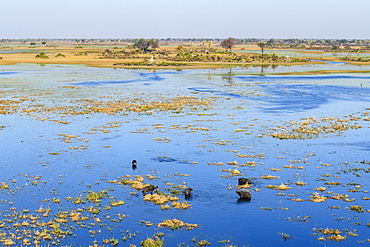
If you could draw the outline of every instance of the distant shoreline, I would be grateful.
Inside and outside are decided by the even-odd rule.
[[[176,70],[183,69],[208,69],[225,68],[237,66],[245,67],[254,66],[286,66],[314,64],[321,64],[320,60],[330,62],[345,62],[351,64],[355,64],[370,65],[370,61],[366,62],[352,61],[344,61],[337,57],[316,57],[311,59],[304,56],[297,56],[292,58],[288,56],[276,55],[271,51],[276,51],[276,53],[291,52],[296,52],[298,49],[266,49],[270,54],[263,54],[255,52],[260,48],[256,45],[238,45],[234,48],[232,53],[223,51],[225,50],[218,46],[208,48],[203,45],[184,46],[183,50],[179,50],[178,44],[163,46],[150,53],[145,53],[132,49],[109,46],[93,45],[79,46],[67,45],[49,46],[5,46],[0,47],[0,65],[8,65],[22,63],[49,64],[78,64],[92,67],[115,68],[140,69],[172,69]],[[309,54],[323,54],[329,52],[314,50],[300,50],[298,54],[304,53]],[[176,60],[178,54],[183,54],[191,58],[187,60],[183,58]],[[42,53],[46,57],[35,58]],[[190,61],[194,56],[198,61]],[[210,61],[211,58],[220,60],[218,61]],[[348,54],[348,52],[343,52],[343,54]],[[358,55],[354,52],[353,56]]]

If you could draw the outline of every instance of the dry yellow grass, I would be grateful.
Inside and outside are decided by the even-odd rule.
[[[114,64],[133,62],[140,62],[153,55],[149,54],[139,54],[135,55],[135,58],[124,58],[126,59],[118,58],[102,58],[101,56],[106,49],[107,48],[95,47],[91,46],[82,48],[75,48],[61,44],[57,47],[34,47],[22,46],[14,48],[15,49],[34,50],[34,52],[20,53],[7,53],[1,54],[0,65],[7,65],[19,63],[29,63],[52,64],[84,64],[93,67],[107,67],[111,68],[116,67],[142,68],[169,69],[178,69],[178,66],[120,66]],[[218,62],[214,61],[212,62],[183,62],[187,64],[180,67],[181,69],[202,68],[214,68],[227,67],[234,64],[237,65],[242,65],[243,63],[226,62],[222,61]],[[233,50],[254,50],[259,49],[256,45],[244,45],[236,48]],[[172,51],[171,56],[176,56],[176,46],[172,45],[167,47],[162,47],[158,50],[164,50]],[[49,58],[45,59],[35,58],[36,55],[41,52],[45,52]],[[87,51],[94,51],[92,52],[88,52],[84,55],[76,56],[76,53],[81,52],[83,53]],[[163,58],[156,58],[156,61],[160,63],[167,60]],[[56,57],[57,53],[62,53],[66,57]],[[227,56],[226,54],[216,54],[220,57]],[[288,63],[292,65],[300,63]],[[202,48],[197,46],[193,49]],[[261,62],[256,61],[255,63],[260,64]]]

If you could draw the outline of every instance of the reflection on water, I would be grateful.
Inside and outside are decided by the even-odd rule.
[[[131,244],[139,246],[141,241],[159,232],[163,233],[166,246],[196,246],[202,240],[208,240],[214,246],[229,244],[240,246],[361,246],[367,244],[368,235],[369,185],[369,87],[370,77],[366,74],[331,74],[276,76],[271,75],[259,76],[245,74],[297,71],[346,69],[353,70],[355,66],[330,64],[301,66],[257,67],[208,70],[157,71],[93,68],[83,66],[18,64],[0,67],[0,89],[1,177],[0,190],[2,197],[0,221],[7,239],[11,233],[23,238],[13,239],[19,247],[28,236],[14,229],[29,229],[28,235],[43,231],[62,245],[103,245],[114,238],[123,246]],[[186,209],[175,208],[172,201],[167,203],[169,210],[143,199],[139,182],[158,186],[158,193],[172,194],[180,203],[192,205]],[[317,138],[305,139],[274,139],[271,134],[290,130],[300,132],[321,131]],[[169,218],[200,225],[192,230],[161,228],[155,225]],[[334,234],[323,234],[322,229],[337,229],[345,239],[339,243],[329,239]],[[168,106],[171,110],[167,111],[158,103],[155,108],[137,102],[159,102],[174,99]],[[248,188],[238,188],[238,178],[250,178],[254,183]],[[236,190],[251,191],[252,201],[240,200]],[[113,106],[111,111],[100,111],[107,101]],[[94,102],[94,111],[86,113],[87,102]],[[137,108],[126,111],[119,107],[124,103]],[[202,99],[205,105],[184,105]],[[185,196],[184,188],[193,188],[190,196]],[[40,239],[41,246],[51,244],[48,239]],[[352,206],[362,206],[363,212]],[[359,127],[347,129],[351,124]],[[367,65],[360,70],[370,70]],[[92,196],[102,196],[94,201]],[[67,231],[72,233],[57,237]]]

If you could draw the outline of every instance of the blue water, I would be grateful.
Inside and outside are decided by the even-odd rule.
[[[273,50],[265,49],[264,52],[266,54],[275,54],[279,56],[283,56],[298,57],[314,58],[331,57],[343,57],[347,56],[356,57],[365,57],[370,56],[370,53],[366,52],[362,53],[338,52],[332,52],[314,53],[317,52],[321,52],[324,50],[312,50],[312,52],[307,52],[307,50]],[[252,53],[261,54],[261,50],[237,50],[236,53]]]
[[[18,73],[20,72],[0,72],[0,75],[9,75]]]
[[[322,80],[345,79],[357,79],[366,80],[366,82],[370,82],[370,76],[361,76],[341,75],[330,75],[314,76],[310,75],[304,76],[293,76],[295,75],[289,76],[271,76],[265,75],[263,76],[237,76],[233,77],[235,78],[246,81],[254,80],[259,81],[305,81],[309,80],[313,81]]]
[[[370,211],[369,195],[369,130],[368,111],[370,100],[370,77],[365,73],[277,76],[254,76],[261,68],[233,68],[234,75],[222,78],[230,69],[173,71],[168,69],[155,71],[95,68],[82,66],[18,64],[0,67],[0,110],[6,109],[9,113],[0,115],[0,133],[2,140],[0,147],[0,181],[9,185],[9,189],[0,189],[2,195],[0,221],[7,225],[1,230],[7,234],[15,232],[5,216],[12,213],[14,222],[22,223],[25,219],[17,217],[27,210],[34,215],[41,215],[34,210],[50,207],[50,216],[40,216],[42,221],[55,220],[57,213],[81,210],[82,215],[89,218],[84,221],[60,223],[61,230],[72,229],[74,236],[67,236],[63,239],[53,237],[60,245],[87,246],[95,241],[104,246],[103,240],[114,238],[119,240],[119,246],[135,245],[159,232],[164,233],[165,246],[196,246],[200,240],[207,240],[214,246],[226,246],[218,241],[229,240],[228,244],[246,246],[365,246],[369,237],[368,212],[360,213],[350,210],[349,206],[358,205]],[[193,188],[192,196],[186,199],[183,194],[177,195],[181,202],[187,201],[192,207],[184,210],[178,209],[161,210],[159,206],[143,200],[142,193],[128,186],[107,182],[120,179],[126,175],[142,175],[146,182],[158,186],[161,192],[169,193],[178,184]],[[359,124],[361,128],[321,135],[317,138],[279,140],[268,135],[279,130],[281,125],[288,130],[292,122],[300,122],[312,117],[318,119],[336,117],[343,119],[359,117],[343,124]],[[178,97],[209,100],[209,105],[188,106],[178,111],[151,110],[151,113],[118,111],[114,114],[93,113],[84,115],[68,111],[102,106],[106,103],[113,104],[167,101]],[[347,65],[322,64],[305,66],[277,67],[274,72],[299,72],[317,70],[370,70],[368,66],[359,67]],[[160,228],[143,224],[143,220],[157,224],[166,219],[178,219],[187,223],[200,224],[193,230]],[[252,201],[240,201],[235,191],[238,177],[252,178]],[[106,190],[109,196],[98,203],[74,204],[75,197],[85,198],[88,192]],[[337,228],[346,239],[341,242],[316,239],[327,236],[314,231],[319,228]],[[334,194],[347,194],[352,201],[329,199],[319,203],[308,201],[314,192],[330,198]],[[268,189],[268,185],[278,186],[283,183],[290,187],[287,191]],[[126,203],[122,206],[106,208],[113,200],[122,200]],[[101,210],[95,215],[87,210],[90,205]],[[228,176],[234,168],[241,172],[239,176]],[[262,179],[261,175],[275,175],[276,179]],[[132,169],[132,159],[138,160],[137,169]],[[296,186],[296,181],[304,181],[308,185]],[[314,189],[325,186],[326,191],[321,192]],[[137,234],[130,241],[127,233]],[[47,240],[42,240],[41,245],[52,244]],[[314,125],[323,125],[329,122],[319,121]],[[64,135],[73,135],[67,143]],[[329,182],[340,182],[340,185],[328,185]],[[60,203],[52,202],[53,198],[60,198]],[[292,237],[284,240],[283,233]],[[155,179],[151,180],[145,175],[153,175]],[[303,202],[291,201],[299,197]],[[36,226],[30,230],[44,230]],[[349,235],[356,231],[357,237]],[[119,214],[127,216],[120,219]],[[267,68],[267,73],[274,70]],[[19,240],[15,246],[22,244]]]
[[[340,62],[330,61],[320,60],[310,59],[310,61],[323,62],[324,63],[331,64],[342,65],[347,63],[345,62]]]
[[[145,82],[158,81],[165,80],[165,78],[161,77],[158,75],[154,73],[138,73],[139,78],[137,79],[128,80],[116,81],[94,81],[80,82],[71,84],[71,85],[82,86],[97,86],[107,84],[119,84],[128,83],[141,82]]]

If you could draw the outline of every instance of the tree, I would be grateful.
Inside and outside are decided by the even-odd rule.
[[[273,47],[275,43],[275,40],[273,39],[269,39],[266,44],[271,47]]]
[[[346,44],[348,41],[345,39],[341,39],[337,41],[341,44]]]
[[[260,47],[261,50],[261,53],[264,54],[264,48],[266,47],[266,43],[262,42],[260,42],[256,44]]]
[[[134,43],[133,47],[144,51],[145,53],[148,52],[148,51],[150,47],[154,49],[159,48],[159,42],[154,39],[147,40],[142,38],[141,38],[136,42]]]
[[[231,37],[227,38],[229,39],[224,40],[221,42],[221,46],[227,50],[230,49],[230,52],[232,52],[232,49],[235,45],[235,39]]]
[[[151,48],[155,49],[159,48],[159,42],[153,38],[149,40],[149,41]]]

